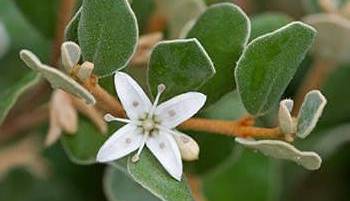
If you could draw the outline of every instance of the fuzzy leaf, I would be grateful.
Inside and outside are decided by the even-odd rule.
[[[132,180],[128,173],[121,170],[113,166],[108,166],[105,172],[103,180],[104,185],[103,185],[106,196],[109,201],[136,201],[140,200],[145,201],[161,201],[146,190],[139,184]]]
[[[137,163],[133,163],[129,158],[127,166],[128,171],[133,179],[138,182],[142,186],[147,189],[156,196],[162,200],[169,201],[193,201],[193,199],[185,177],[183,175],[182,181],[180,182],[171,177],[163,168],[154,156],[150,152],[148,149],[144,149],[140,157],[140,159]]]
[[[309,170],[316,170],[320,168],[322,160],[318,154],[314,152],[308,152],[300,151],[290,144],[283,141],[275,140],[262,140],[256,141],[252,139],[236,138],[236,142],[237,142],[247,147],[258,150],[264,154],[271,157],[278,159],[282,159],[289,160],[293,161],[300,165]]]
[[[115,71],[125,68],[135,50],[138,38],[138,30],[136,18],[127,1],[125,0],[84,0],[83,2],[80,20],[78,30],[79,43],[81,47],[84,61],[89,61],[95,64],[94,72],[100,76],[106,76],[111,74]]]
[[[58,88],[63,90],[71,94],[85,99],[86,104],[95,104],[95,99],[89,91],[88,91],[72,78],[58,70],[54,68],[41,63],[41,61],[31,52],[27,50],[21,50],[20,55],[21,59],[25,62],[28,67],[35,71],[39,73],[51,84],[52,88]]]
[[[4,91],[0,93],[0,125],[2,124],[6,117],[8,113],[15,104],[18,98],[29,89],[36,84],[40,80],[40,76],[37,75],[37,74],[31,73],[27,75],[22,79],[17,82],[12,86]]]
[[[250,21],[244,12],[238,7],[231,3],[221,3],[210,7],[202,14],[188,33],[186,38],[197,38],[208,53],[214,64],[216,73],[201,89],[202,92],[208,96],[207,103],[212,103],[216,101],[225,94],[234,89],[235,85],[233,77],[234,77],[234,69],[244,47],[248,41],[250,30]]]
[[[238,62],[237,67],[235,72],[237,85],[243,102],[248,112],[257,116],[265,113],[279,102],[280,98],[290,81],[293,77],[298,67],[305,56],[312,43],[315,36],[315,30],[311,27],[300,22],[293,22],[284,27],[273,32],[262,36],[255,39],[247,46]]]
[[[296,127],[296,126],[291,115],[291,113],[293,106],[294,103],[293,100],[289,99],[285,99],[280,102],[279,113],[278,112],[279,125],[282,131],[282,132],[286,134],[295,133]]]
[[[332,61],[336,61],[344,63],[350,62],[350,40],[347,38],[350,34],[350,21],[345,18],[335,14],[316,14],[308,16],[304,20],[305,22],[315,27],[318,33],[315,42],[315,44],[312,49],[315,55]]]
[[[313,90],[306,94],[305,98],[298,115],[297,132],[297,136],[301,138],[304,138],[308,136],[312,131],[316,125],[317,122],[322,113],[327,101],[323,95],[317,90]]]
[[[160,42],[155,46],[150,58],[149,65],[148,79],[150,88],[153,95],[156,95],[158,85],[163,83],[167,87],[162,97],[164,99],[192,90],[196,90],[206,82],[210,78],[214,75],[215,71],[211,60],[199,42],[195,39],[188,39],[184,40],[177,40]]]
[[[64,134],[61,138],[61,142],[63,146],[65,151],[70,159],[74,162],[78,164],[91,164],[96,162],[96,156],[99,149],[107,138],[107,136],[104,136],[94,125],[84,118],[79,118],[79,122],[78,131],[74,135]]]

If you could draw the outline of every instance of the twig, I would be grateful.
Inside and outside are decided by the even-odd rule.
[[[187,174],[188,182],[189,185],[193,194],[194,200],[197,201],[207,201],[207,200],[204,196],[202,192],[202,183],[201,179],[197,176],[191,174]]]

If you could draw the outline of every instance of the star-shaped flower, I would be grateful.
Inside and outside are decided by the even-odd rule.
[[[100,149],[97,155],[97,161],[102,162],[108,162],[119,159],[138,149],[137,153],[132,158],[132,162],[137,162],[144,145],[148,148],[171,176],[180,181],[182,174],[182,164],[180,151],[174,137],[180,134],[174,130],[174,128],[197,113],[204,104],[206,100],[206,95],[196,92],[188,92],[177,96],[159,105],[158,104],[161,95],[165,88],[164,84],[158,85],[158,91],[153,105],[139,85],[129,75],[119,72],[115,76],[115,83],[116,91],[129,119],[123,119],[114,117],[108,113],[105,117],[106,121],[119,121],[127,124],[115,132],[104,144]]]

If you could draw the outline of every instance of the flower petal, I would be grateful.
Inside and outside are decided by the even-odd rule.
[[[127,124],[114,133],[102,146],[99,151],[97,155],[97,161],[100,162],[107,162],[119,159],[125,156],[138,148],[140,144],[142,138],[141,134],[137,132],[137,128],[135,125],[131,124]]]
[[[149,137],[146,143],[146,145],[170,175],[179,181],[181,181],[182,171],[183,171],[182,166],[181,156],[175,140],[171,135],[164,132],[160,131],[158,135]]]
[[[116,91],[121,102],[126,112],[128,117],[131,119],[137,119],[139,118],[151,109],[152,105],[149,99],[146,95],[142,89],[130,76],[126,74],[121,72],[117,72],[115,75],[115,80],[114,78],[115,83]]]
[[[155,113],[161,121],[162,126],[169,128],[173,128],[191,117],[198,112],[201,107],[205,104],[206,98],[204,94],[196,92],[188,92],[177,96],[161,104],[157,107]]]

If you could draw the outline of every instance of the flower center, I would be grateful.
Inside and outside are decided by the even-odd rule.
[[[148,118],[142,122],[142,126],[145,131],[148,132],[152,131],[155,127],[155,122],[151,119]]]

